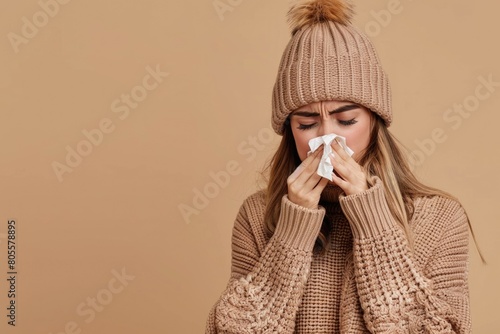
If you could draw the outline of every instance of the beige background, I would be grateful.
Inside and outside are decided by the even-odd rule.
[[[39,1],[12,2],[0,3],[0,117],[1,130],[0,253],[0,332],[11,333],[202,333],[209,310],[226,285],[230,268],[230,242],[233,220],[242,201],[257,188],[258,172],[277,146],[277,136],[269,136],[271,91],[280,57],[290,35],[285,20],[289,1],[218,1],[230,7],[219,16],[212,1],[141,1],[71,1],[52,8],[53,17],[44,16]],[[442,129],[441,140],[414,170],[425,182],[457,195],[469,213],[481,248],[490,264],[483,267],[475,250],[471,250],[470,281],[474,333],[498,333],[499,267],[499,179],[498,136],[500,89],[497,85],[477,106],[472,105],[480,76],[500,83],[500,47],[497,41],[499,3],[492,1],[444,0],[440,1],[378,0],[358,3],[355,25],[370,33],[392,83],[394,112],[392,131],[409,149],[422,151],[417,142],[429,141],[435,128]],[[18,273],[17,327],[7,326],[6,247],[7,219],[16,218],[18,225]],[[67,146],[74,149],[93,150],[59,181],[52,163],[66,164]],[[205,206],[185,220],[180,212],[179,205],[193,206],[196,190],[212,192]],[[102,134],[102,143],[86,147],[83,131],[96,129],[104,118],[114,131]],[[451,123],[443,118],[449,108],[465,102],[472,104],[470,116]],[[148,67],[170,73],[149,92],[141,88]],[[34,16],[41,27],[14,50],[9,33],[20,35]],[[132,92],[142,101],[125,117],[121,96]],[[223,186],[214,189],[211,174],[228,169],[234,173]],[[394,13],[379,24],[374,15],[390,8]],[[123,270],[134,278],[119,284],[114,275]],[[97,313],[88,303],[95,297]]]

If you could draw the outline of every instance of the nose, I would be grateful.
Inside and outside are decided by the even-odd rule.
[[[334,120],[327,116],[328,117],[322,118],[321,124],[320,131],[319,130],[321,136],[333,133],[337,133],[335,131]]]

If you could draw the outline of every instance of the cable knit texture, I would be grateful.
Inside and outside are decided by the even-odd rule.
[[[264,232],[263,216],[265,208],[264,192],[258,192],[246,199],[240,209],[233,228],[231,276],[225,290],[210,311],[205,333],[428,333],[471,333],[468,284],[468,231],[467,218],[460,203],[438,196],[418,198],[414,200],[415,210],[410,223],[415,238],[414,251],[410,249],[406,236],[391,214],[385,198],[385,192],[380,178],[374,177],[375,185],[362,193],[348,196],[340,195],[338,201],[326,202],[316,210],[303,208],[291,202],[285,194],[282,200],[280,217],[273,237],[267,238]],[[313,253],[314,244],[326,212],[334,219],[330,245],[325,255]]]

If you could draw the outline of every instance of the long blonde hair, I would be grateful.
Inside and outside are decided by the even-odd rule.
[[[358,163],[364,170],[367,176],[375,175],[380,178],[386,191],[386,199],[390,210],[393,216],[405,231],[411,247],[413,247],[413,239],[409,224],[414,211],[413,199],[420,196],[433,196],[437,195],[458,201],[456,197],[442,190],[425,185],[416,178],[411,169],[407,155],[403,154],[407,150],[389,131],[381,117],[374,113],[370,113],[372,116],[370,140]],[[264,170],[267,174],[266,200],[267,204],[264,216],[266,231],[269,237],[274,233],[280,213],[281,198],[287,193],[287,178],[298,166],[301,162],[296,147],[289,120],[284,123],[283,137],[277,150]],[[326,215],[314,249],[323,254],[329,242],[328,236],[331,228],[331,223]],[[469,227],[477,247],[477,243],[468,216],[466,212]],[[485,262],[480,250],[478,249],[481,260]]]

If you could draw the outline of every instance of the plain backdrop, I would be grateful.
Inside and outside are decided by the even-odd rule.
[[[270,130],[271,94],[280,58],[290,36],[285,17],[290,1],[238,0],[203,1],[119,0],[83,1],[30,0],[0,3],[0,153],[0,332],[5,333],[203,333],[208,312],[229,280],[231,231],[236,214],[244,198],[263,185],[260,172],[280,141]],[[357,2],[354,24],[371,36],[392,85],[394,121],[389,130],[415,155],[415,173],[426,183],[455,194],[466,208],[488,265],[482,265],[476,250],[471,246],[470,281],[474,333],[498,333],[499,267],[499,185],[498,129],[500,118],[500,47],[497,42],[499,2],[489,1],[444,0],[440,1],[374,0]],[[7,250],[7,220],[17,220],[16,327],[7,325]]]

